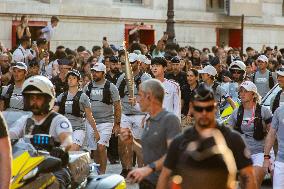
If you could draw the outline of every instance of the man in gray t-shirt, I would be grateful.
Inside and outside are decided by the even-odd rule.
[[[254,75],[252,78],[252,82],[255,83],[256,86],[259,94],[263,97],[264,97],[274,85],[276,83],[276,79],[274,75],[267,69],[268,62],[268,58],[264,55],[260,55],[257,60],[258,70]]]
[[[274,188],[284,188],[284,136],[284,116],[283,118],[284,112],[284,106],[279,106],[274,113],[272,121],[272,125],[266,138],[264,152],[264,160],[263,167],[267,169],[271,169],[271,165],[269,159],[271,158],[269,154],[269,153],[273,146],[277,135],[278,146],[278,150],[275,163],[274,166],[273,187]]]
[[[94,154],[98,161],[96,162],[100,164],[100,173],[104,175],[106,168],[107,158],[106,147],[108,147],[112,132],[113,131],[118,134],[120,127],[121,113],[121,109],[120,98],[118,90],[114,84],[109,81],[105,79],[106,70],[106,66],[102,63],[97,63],[99,64],[95,64],[93,68],[91,68],[93,79],[84,89],[84,90],[91,100],[91,104],[93,115],[96,120],[97,125],[97,129],[100,135],[100,140],[96,143],[98,143],[98,147]]]
[[[146,113],[142,112],[141,111],[139,106],[135,99],[129,99],[129,94],[127,86],[124,72],[118,79],[116,85],[119,91],[122,103],[122,109],[121,128],[125,129],[129,129],[132,133],[132,138],[128,142],[119,140],[118,145],[119,143],[119,149],[118,147],[119,154],[121,161],[122,167],[123,169],[121,175],[126,176],[128,172],[132,169],[132,154],[133,156],[132,147],[133,143],[132,142],[133,138],[139,143],[142,135],[143,130],[142,125],[142,120],[145,119]],[[148,74],[140,71],[139,64],[139,56],[133,53],[129,53],[129,61],[133,72],[134,80],[134,96],[137,98],[139,85],[152,77]],[[138,159],[138,165],[141,166],[142,164],[142,160]]]
[[[3,87],[0,99],[0,111],[4,111],[3,115],[7,123],[8,127],[12,127],[13,123],[20,117],[24,115],[31,114],[32,113],[23,111],[24,103],[23,105],[22,86],[25,80],[25,78],[27,74],[27,67],[25,63],[19,62],[12,66],[12,73],[14,80],[14,84],[11,84]]]

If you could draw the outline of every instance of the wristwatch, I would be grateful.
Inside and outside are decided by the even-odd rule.
[[[156,165],[153,161],[152,163],[148,164],[148,168],[149,166],[153,171],[154,173],[156,170]]]

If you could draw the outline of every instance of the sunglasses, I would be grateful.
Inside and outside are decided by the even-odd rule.
[[[231,73],[234,74],[241,74],[241,71],[237,70],[231,70]]]
[[[213,105],[204,107],[198,106],[193,106],[194,110],[198,112],[203,112],[205,110],[207,112],[212,112],[214,110],[215,106]]]

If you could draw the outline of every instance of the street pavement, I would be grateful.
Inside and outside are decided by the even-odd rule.
[[[106,173],[111,173],[120,174],[121,170],[121,165],[119,164],[115,164],[113,165],[109,164],[107,165],[107,169]],[[127,189],[139,189],[139,186],[136,184],[131,184],[127,183]],[[272,189],[271,183],[265,182],[261,188],[262,189]]]

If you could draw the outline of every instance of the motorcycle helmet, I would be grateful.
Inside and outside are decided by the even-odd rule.
[[[243,62],[239,60],[236,60],[232,62],[229,67],[229,70],[232,76],[233,74],[232,72],[236,70],[240,71],[241,73],[240,77],[238,79],[234,78],[232,79],[236,80],[243,81],[246,75],[246,66]]]
[[[47,112],[51,111],[54,105],[55,99],[55,92],[54,87],[52,83],[47,77],[38,75],[29,78],[23,83],[22,92],[24,99],[24,109],[28,111],[32,110],[31,109],[29,101],[29,95],[32,94],[43,94],[46,98],[45,97],[46,103],[45,101],[44,106],[41,107],[39,111],[42,114],[49,113]]]

